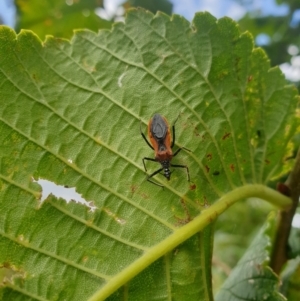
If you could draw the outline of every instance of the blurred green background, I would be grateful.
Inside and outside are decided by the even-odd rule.
[[[126,10],[132,7],[142,7],[153,12],[162,11],[170,15],[174,13],[182,15],[191,22],[195,11],[208,11],[217,18],[228,16],[239,22],[241,31],[250,31],[254,36],[256,45],[264,48],[270,58],[272,66],[279,65],[288,80],[295,84],[299,89],[300,78],[300,0],[266,0],[262,1],[252,0],[188,0],[184,1],[176,0],[76,0],[55,0],[51,1],[41,0],[2,0],[0,4],[0,24],[6,24],[12,27],[18,32],[21,28],[33,30],[43,41],[46,35],[60,37],[71,38],[74,28],[86,28],[95,31],[101,28],[109,28],[113,22],[123,20]]]

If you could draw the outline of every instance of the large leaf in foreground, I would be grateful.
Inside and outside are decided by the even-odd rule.
[[[197,14],[192,25],[179,16],[152,15],[141,10],[128,14],[125,24],[116,24],[112,32],[102,30],[97,34],[87,31],[77,32],[72,41],[50,38],[43,44],[30,32],[23,31],[19,36],[4,26],[0,32],[0,155],[1,171],[0,262],[16,276],[7,282],[3,293],[3,300],[85,300],[99,289],[111,292],[136,274],[137,268],[134,264],[142,259],[146,270],[114,294],[110,300],[123,300],[126,296],[131,300],[163,300],[176,296],[181,300],[211,299],[210,262],[212,237],[210,228],[192,237],[172,252],[163,243],[170,237],[186,239],[196,232],[184,231],[194,222],[188,223],[204,208],[236,188],[243,188],[247,184],[265,183],[280,171],[288,142],[295,131],[296,90],[286,84],[283,76],[277,68],[270,70],[268,61],[261,49],[253,49],[252,39],[248,33],[241,35],[235,23],[227,17],[218,21],[209,14]],[[146,182],[141,158],[152,153],[139,134],[140,118],[144,126],[155,112],[160,112],[172,122],[179,116],[176,126],[177,147],[184,146],[192,152],[182,150],[173,163],[189,165],[192,183],[187,183],[184,171],[175,169],[169,183],[159,174],[154,180],[164,185],[165,190]],[[51,196],[42,205],[40,201],[41,187],[34,181],[44,179],[60,185],[75,187],[85,200],[92,201],[96,208],[93,213],[84,205],[69,203]],[[206,224],[217,218],[217,210],[206,217]],[[154,163],[148,165],[149,173],[159,166]],[[150,265],[154,258],[162,255],[161,259]]]

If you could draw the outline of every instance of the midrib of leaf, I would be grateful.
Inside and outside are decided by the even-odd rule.
[[[180,244],[200,231],[214,220],[229,207],[242,198],[257,197],[265,200],[274,205],[278,206],[282,209],[287,208],[291,205],[291,199],[274,190],[260,184],[248,184],[246,185],[231,191],[222,197],[207,209],[203,210],[199,216],[184,226],[175,231],[164,240],[151,248],[150,251],[146,252],[134,262],[125,268],[115,276],[111,278],[111,280],[92,296],[88,301],[100,301],[104,300],[120,287],[126,283],[156,260],[172,250]]]

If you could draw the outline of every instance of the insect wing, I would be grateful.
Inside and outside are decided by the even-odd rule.
[[[157,114],[155,114],[152,119],[150,126],[150,130],[153,137],[158,140],[161,141],[165,138],[168,132],[168,125],[166,121],[161,115]]]

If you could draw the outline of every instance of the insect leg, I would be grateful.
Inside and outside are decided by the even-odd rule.
[[[160,184],[155,182],[156,181],[151,180],[152,177],[163,170],[163,168],[161,168],[157,170],[151,174],[147,176],[147,181],[148,181],[158,186],[163,187],[164,187],[164,186]],[[144,157],[143,159],[143,163],[145,170],[146,171],[147,171],[146,167],[144,159],[145,160],[147,160],[157,162],[156,160],[152,158]]]
[[[163,170],[163,168],[161,168],[157,170],[150,175],[148,175],[147,180],[148,181],[154,184],[163,188],[164,186],[164,185],[157,183],[151,179],[153,176],[157,174]]]
[[[140,132],[143,138],[148,145],[151,149],[154,149],[147,139],[143,132],[142,131],[142,126],[141,128],[142,123],[140,119]]]
[[[184,147],[180,147],[182,148],[177,149],[173,155],[173,158],[175,156],[183,149],[190,152],[192,151]]]
[[[171,147],[172,149],[175,143],[175,125],[179,117],[179,115],[178,115],[172,126],[172,133],[173,131],[172,138],[172,142]]]
[[[170,166],[178,168],[185,168],[187,173],[187,178],[190,183],[190,177],[189,170],[188,166],[184,165],[172,164],[170,164]],[[179,150],[181,150],[180,148]]]
[[[147,157],[145,157],[141,160],[143,160],[143,163],[145,171],[147,171],[146,165],[145,164],[145,160],[147,160],[157,162],[155,159]]]
[[[179,114],[173,124],[172,129],[173,134],[172,135],[172,142],[171,147],[172,149],[175,143],[175,125],[178,119],[180,114]],[[173,155],[174,156],[176,156],[179,152],[181,149],[185,149],[186,151],[190,151],[190,150],[184,147],[182,147],[178,149]]]

